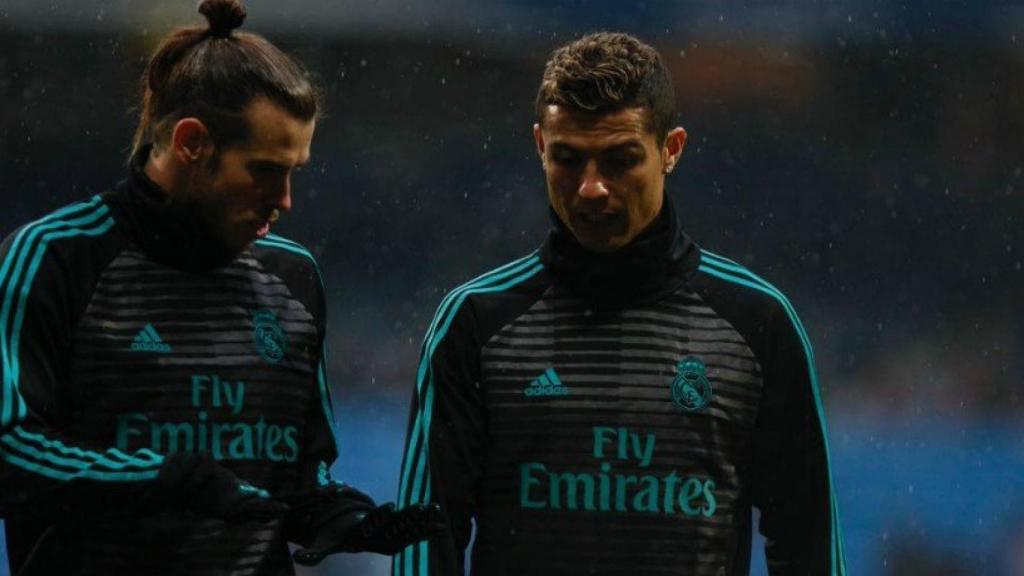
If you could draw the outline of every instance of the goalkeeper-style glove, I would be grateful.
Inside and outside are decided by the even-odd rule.
[[[338,517],[326,523],[318,532],[312,544],[307,548],[297,550],[293,555],[294,562],[307,566],[316,565],[328,555],[338,552],[359,552],[368,551],[388,555],[396,554],[408,546],[436,535],[445,529],[446,525],[443,513],[437,504],[418,504],[399,510],[395,509],[394,504],[388,503],[367,512],[359,512]]]
[[[265,521],[282,517],[288,510],[287,505],[270,497],[269,493],[239,479],[233,472],[218,463],[206,453],[189,454],[185,453],[173,453],[166,456],[157,478],[153,499],[160,501],[164,508],[168,506],[179,506],[198,513],[211,515],[230,521],[244,521],[248,520]],[[147,502],[142,505],[147,508],[153,502]]]

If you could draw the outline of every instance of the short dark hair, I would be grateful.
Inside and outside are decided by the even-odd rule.
[[[585,111],[601,113],[615,112],[627,108],[640,107],[650,111],[650,130],[663,140],[675,121],[675,95],[670,75],[657,51],[633,36],[622,33],[599,32],[590,34],[556,49],[547,62],[536,100],[537,121],[543,126],[547,105],[559,105]]]
[[[258,34],[232,32],[244,22],[246,11],[239,0],[202,0],[197,9],[208,21],[208,27],[185,27],[177,29],[164,38],[151,57],[141,79],[140,120],[133,139],[132,152],[133,156],[146,143],[161,145],[170,134],[170,129],[180,118],[195,117],[207,125],[215,144],[222,146],[247,138],[250,131],[244,116],[244,109],[256,98],[266,98],[301,120],[316,119],[320,106],[320,95],[303,66]]]

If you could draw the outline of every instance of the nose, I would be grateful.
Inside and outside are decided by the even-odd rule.
[[[595,161],[591,160],[584,168],[581,178],[577,193],[579,197],[585,200],[597,200],[608,196],[608,189]]]
[[[291,210],[292,204],[292,197],[290,187],[290,177],[286,176],[278,185],[269,190],[268,199],[270,203],[273,207],[281,212],[287,212]]]

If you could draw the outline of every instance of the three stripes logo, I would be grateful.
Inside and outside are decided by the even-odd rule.
[[[524,394],[529,397],[546,396],[564,396],[569,394],[569,390],[561,381],[553,368],[548,368],[544,373],[532,381],[528,387],[524,390]]]
[[[163,341],[151,323],[147,323],[144,327],[135,337],[131,345],[131,351],[165,353],[170,353],[171,349],[170,345]]]

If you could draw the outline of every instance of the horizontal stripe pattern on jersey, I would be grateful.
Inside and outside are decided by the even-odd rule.
[[[489,413],[488,439],[489,457],[481,482],[473,566],[481,574],[523,573],[550,574],[680,574],[719,574],[730,565],[729,553],[746,524],[741,515],[750,513],[740,500],[744,487],[735,463],[745,460],[761,394],[760,366],[741,334],[694,292],[683,290],[654,304],[597,314],[586,302],[550,288],[529,309],[491,337],[481,351],[482,384]],[[687,358],[696,366],[694,398],[692,410],[673,396],[687,382],[681,381],[680,363]],[[555,395],[523,394],[539,374],[555,373],[567,393]]]
[[[247,481],[273,492],[296,484],[309,407],[319,404],[313,370],[317,356],[318,334],[311,313],[292,296],[286,283],[269,272],[249,253],[227,267],[201,273],[177,271],[151,260],[136,249],[126,249],[112,261],[101,276],[75,334],[71,369],[76,385],[70,392],[74,408],[67,425],[67,434],[124,450],[207,452]],[[198,530],[192,515],[164,515],[101,525],[75,535],[79,546],[85,546],[98,571],[145,567],[144,573],[157,573],[161,563],[123,553],[129,549],[147,550],[146,541],[169,543],[159,548],[173,557],[160,560],[194,566],[194,574],[215,573],[230,565],[238,574],[258,572],[248,564],[263,562],[269,556],[287,557],[282,536],[269,534],[283,529],[276,522],[265,526],[206,520]],[[138,345],[140,335],[148,337],[146,348]]]

